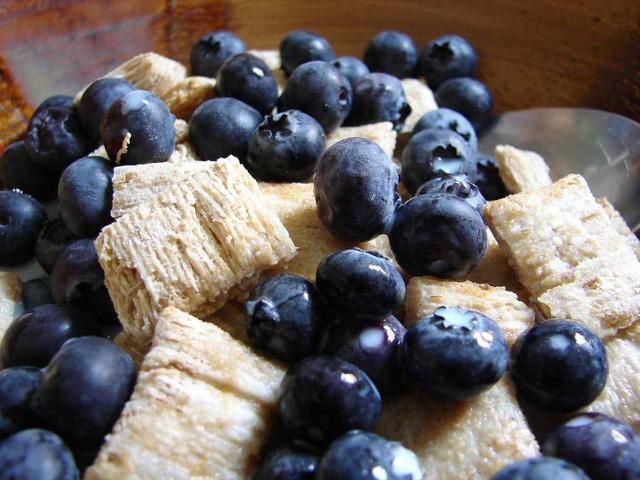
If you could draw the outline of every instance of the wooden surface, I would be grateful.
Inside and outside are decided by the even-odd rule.
[[[83,85],[137,53],[152,50],[186,62],[193,42],[201,35],[211,30],[222,28],[237,31],[252,48],[276,48],[287,31],[298,28],[311,29],[327,37],[338,54],[361,55],[370,38],[381,29],[398,29],[410,34],[420,49],[431,39],[443,33],[458,33],[467,37],[476,47],[480,56],[479,78],[486,82],[494,93],[498,111],[539,106],[583,106],[614,111],[640,121],[640,2],[625,0],[553,0],[538,0],[529,2],[461,0],[456,2],[419,0],[330,2],[317,0],[313,2],[262,0],[148,0],[137,2],[102,0],[0,0],[0,149],[22,132],[31,107],[50,95],[60,93],[73,94]]]

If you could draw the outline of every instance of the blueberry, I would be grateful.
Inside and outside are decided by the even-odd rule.
[[[316,455],[292,450],[287,448],[272,451],[258,468],[251,480],[314,480],[319,459]]]
[[[283,111],[293,109],[303,111],[316,119],[327,133],[338,128],[349,114],[352,104],[352,91],[350,82],[334,67],[330,64],[322,61],[312,61],[301,65],[292,72],[278,101],[278,110]]]
[[[608,364],[606,351],[600,339],[586,327],[575,321],[551,319],[535,325],[520,335],[513,347],[511,373],[519,395],[542,409],[560,412],[571,412],[589,404],[599,395],[605,384],[608,372]]]
[[[46,212],[40,203],[28,195],[15,191],[0,191],[0,265],[7,266],[18,265],[30,259],[34,254],[35,246],[38,233],[47,219]]]
[[[194,112],[189,122],[189,137],[199,157],[204,160],[214,160],[233,155],[243,162],[246,160],[249,139],[261,122],[263,118],[258,111],[241,101],[233,98],[224,97],[209,100],[200,105]]]
[[[388,440],[376,434],[362,431],[350,431],[332,442],[321,459],[316,476],[317,480],[421,480],[423,476],[418,459],[414,453],[398,442]]]
[[[175,138],[174,117],[162,100],[145,90],[132,90],[114,101],[104,115],[101,125],[101,138],[110,159],[118,165],[127,165],[162,162],[166,161],[173,152],[175,145]]]
[[[312,117],[302,112],[295,110],[289,110],[284,112],[266,116],[264,120],[253,133],[249,141],[246,167],[255,178],[264,181],[283,181],[296,182],[308,180],[312,175],[319,159],[324,149],[326,138],[321,125]]]
[[[429,129],[420,132],[412,137],[403,151],[401,161],[401,174],[403,183],[409,192],[413,194],[424,182],[444,173],[452,174],[469,172],[473,165],[473,153],[463,137],[450,130],[440,129]]]
[[[72,109],[75,106],[73,97],[68,95],[54,95],[47,98],[38,105],[34,112],[32,116],[34,116],[41,111],[51,107],[56,107]]]
[[[78,114],[85,130],[92,139],[97,143],[100,139],[100,128],[102,119],[109,108],[113,103],[125,94],[136,89],[134,85],[124,79],[107,77],[99,79],[90,84],[84,92],[78,104]]]
[[[364,62],[371,72],[382,72],[400,78],[410,77],[414,74],[418,60],[418,54],[415,45],[409,36],[401,32],[395,31],[384,31],[377,34],[368,45],[364,54]]]
[[[42,380],[42,372],[39,368],[27,367],[16,367],[0,370],[0,441],[17,432],[34,426],[39,422],[34,411],[32,399],[35,393],[39,390]]]
[[[412,132],[412,136],[424,130],[438,128],[451,130],[464,138],[473,152],[476,152],[478,143],[476,133],[470,122],[461,114],[453,110],[445,108],[440,108],[430,111],[424,114],[416,124]]]
[[[586,474],[576,466],[557,458],[547,457],[543,456],[518,461],[506,466],[493,476],[491,480],[591,480]]]
[[[477,211],[481,215],[483,215],[483,207],[486,201],[476,185],[470,182],[469,178],[464,173],[452,174],[444,173],[437,177],[431,179],[424,183],[416,192],[416,196],[431,193],[447,193],[458,197],[464,200]]]
[[[455,35],[444,35],[432,41],[428,44],[421,53],[418,68],[420,76],[425,77],[430,87],[434,89],[449,79],[459,77],[473,77],[478,60],[475,50],[469,42],[461,36]]]
[[[399,265],[411,275],[434,275],[442,277],[463,277],[479,264],[486,250],[487,242],[486,228],[482,216],[464,200],[449,194],[436,193],[421,195],[411,199],[400,207],[395,216],[389,235],[391,248]]]
[[[396,131],[401,131],[405,120],[411,112],[411,108],[407,102],[402,84],[396,77],[383,73],[370,73],[360,79],[353,88],[353,106],[346,123],[350,125],[360,125],[388,121],[392,123]]]
[[[325,151],[319,160],[314,183],[314,191],[319,217],[326,228],[336,237],[352,241],[366,241],[385,231],[399,202],[399,197],[397,193],[398,175],[397,168],[377,143],[364,138],[353,137],[338,142]]]
[[[472,78],[462,77],[448,80],[439,86],[435,94],[435,99],[438,106],[442,108],[448,108],[458,112],[465,116],[471,123],[477,132],[482,130],[490,119],[493,106],[493,99],[491,93],[483,83]]]
[[[42,267],[47,273],[51,272],[60,253],[69,245],[80,238],[70,231],[61,219],[55,219],[46,222],[40,231],[37,238],[35,248],[35,254],[36,258]]]
[[[276,81],[270,69],[264,61],[248,53],[241,53],[228,58],[218,71],[216,79],[216,90],[220,96],[234,97],[251,106],[264,115],[268,114],[274,109],[278,96],[278,89]]]
[[[333,60],[335,56],[333,49],[326,39],[312,32],[298,30],[289,32],[280,45],[280,55],[283,69],[287,75],[291,75],[294,70],[299,66],[305,63],[313,61],[320,61],[329,62]]]
[[[52,294],[48,277],[42,277],[26,281],[22,286],[22,294],[23,306],[26,311],[31,310],[37,306],[55,303]]]
[[[67,306],[47,304],[36,307],[32,310],[26,312],[14,320],[7,329],[0,345],[0,361],[3,368],[18,366],[45,367],[60,348],[68,339],[94,333],[94,328],[88,319],[80,312]]]
[[[133,362],[130,356],[109,340],[98,337],[82,337],[67,341],[54,357],[44,371],[44,376],[39,398],[42,414],[47,423],[70,444],[86,447],[99,445],[106,434],[110,432],[132,392],[136,376]]]
[[[214,31],[203,36],[193,45],[190,56],[191,70],[193,75],[203,76],[215,78],[220,68],[225,61],[232,56],[246,51],[246,47],[244,43],[238,36],[231,32],[225,31]]]
[[[404,300],[405,292],[405,285],[402,277],[390,260],[375,251],[365,251],[358,248],[352,248],[347,250],[337,251],[324,258],[317,267],[316,276],[316,285],[331,308],[346,315],[352,315],[381,318],[387,316],[400,307]]]
[[[341,359],[329,356],[316,356],[304,359],[287,372],[282,384],[278,407],[279,414],[285,428],[294,438],[315,445],[325,445],[347,431],[354,429],[372,430],[376,425],[381,409],[381,397],[375,385],[361,369]]]
[[[289,274],[280,274],[266,278],[254,289],[245,305],[245,312],[247,335],[254,346],[285,362],[294,362],[313,353],[320,333],[325,324],[326,307],[322,298],[312,283],[300,276]]]
[[[364,76],[370,73],[369,69],[361,60],[356,57],[350,56],[341,56],[332,61],[331,64],[341,73],[345,76],[350,83],[352,87]]]
[[[597,413],[583,413],[573,418],[558,428],[548,436],[542,446],[542,450],[545,455],[561,458],[578,466],[586,472],[592,480],[619,480],[640,478],[640,437],[630,426],[611,417]]]
[[[38,429],[30,429],[15,434],[0,443],[0,480],[78,480],[80,476],[72,455],[60,437],[49,431]]]
[[[58,188],[58,204],[61,218],[70,231],[79,237],[95,237],[103,227],[112,222],[111,211],[113,191],[112,185],[113,171],[113,165],[107,160],[101,157],[89,156],[77,160],[67,167],[61,175]]]
[[[474,158],[475,172],[472,176],[474,183],[486,199],[490,201],[499,199],[508,195],[508,192],[499,174],[499,170],[495,158],[488,155],[479,155]]]
[[[41,167],[37,166],[30,157],[23,141],[18,141],[8,146],[0,157],[0,183],[7,189],[17,189],[41,201],[46,201],[55,197],[57,185],[57,175],[43,171]]]

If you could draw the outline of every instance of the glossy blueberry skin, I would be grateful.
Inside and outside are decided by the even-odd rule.
[[[99,79],[90,84],[83,94],[78,104],[78,114],[82,123],[84,128],[93,141],[98,142],[100,139],[100,126],[104,115],[113,103],[125,94],[137,88],[134,85],[124,79],[107,77]]]
[[[319,160],[314,181],[314,192],[319,218],[327,229],[337,238],[353,241],[366,241],[385,231],[399,203],[397,188],[399,177],[397,168],[378,144],[368,139],[355,137],[340,141],[326,150]]]
[[[382,478],[389,480],[419,480],[423,478],[419,462],[415,454],[398,442],[388,440],[376,434],[362,431],[349,431],[331,443],[321,459],[316,477],[317,480],[378,480]]]
[[[492,319],[478,312],[457,307],[439,307],[429,316],[423,318],[408,329],[400,349],[400,363],[408,378],[409,383],[422,391],[450,400],[465,400],[473,397],[495,384],[502,376],[507,368],[509,360],[509,349],[500,328]]]
[[[461,36],[455,35],[443,35],[430,42],[420,54],[418,70],[420,75],[426,78],[430,88],[435,89],[440,85],[451,78],[462,77],[473,77],[478,60],[475,50],[469,42]]]
[[[46,222],[40,231],[37,238],[35,248],[35,255],[38,262],[47,273],[51,273],[59,255],[69,245],[80,238],[72,233],[66,226],[62,220],[58,218]]]
[[[401,174],[403,183],[409,192],[413,194],[421,185],[435,177],[444,173],[452,174],[469,172],[473,165],[473,153],[464,138],[451,130],[439,129],[429,129],[420,132],[412,137],[403,151],[401,159]]]
[[[203,36],[193,45],[190,56],[191,70],[193,75],[215,78],[220,68],[225,61],[232,56],[244,52],[246,48],[245,44],[238,36],[231,32],[225,31],[214,31]]]
[[[64,343],[71,338],[94,334],[96,330],[83,313],[69,306],[50,304],[44,304],[24,313],[12,322],[6,332],[0,344],[0,360],[3,368],[19,366],[45,367]]]
[[[635,478],[640,478],[640,438],[631,426],[606,415],[597,413],[582,413],[560,426],[548,436],[542,446],[542,454],[561,458],[578,466],[586,472],[592,480],[621,480]]]
[[[353,106],[346,123],[350,125],[360,125],[388,121],[392,123],[395,130],[400,132],[406,119],[411,112],[411,108],[407,102],[401,82],[396,77],[383,73],[371,73],[361,78],[355,85],[353,89]]]
[[[410,77],[414,74],[418,60],[418,53],[415,45],[409,36],[401,32],[395,31],[384,31],[377,34],[372,40],[367,47],[364,54],[364,62],[371,72],[382,72],[400,78]]]
[[[30,259],[34,254],[35,246],[38,233],[47,219],[46,212],[40,203],[28,195],[15,191],[0,191],[0,266],[11,266],[18,265]]]
[[[163,162],[167,160],[174,151],[175,139],[174,117],[162,100],[145,90],[132,90],[114,101],[104,115],[101,125],[101,139],[111,160],[118,165],[128,165]],[[123,143],[128,133],[130,139],[125,153],[118,154],[123,148]]]
[[[0,443],[0,480],[14,480],[18,479],[41,480],[79,480],[79,473],[71,453],[60,437],[50,431],[39,429],[32,429],[19,432]]]
[[[479,155],[474,158],[475,172],[473,176],[473,181],[485,198],[490,201],[499,199],[508,195],[508,192],[499,174],[498,166],[494,157],[487,155]]]
[[[0,441],[17,432],[36,425],[38,420],[32,406],[32,396],[39,390],[42,380],[42,372],[39,368],[25,367],[6,368],[0,371]]]
[[[0,157],[0,182],[6,190],[17,189],[35,198],[40,201],[46,201],[55,197],[57,186],[57,175],[46,172],[40,167],[35,164],[29,155],[23,141],[18,141],[8,146]]]
[[[234,97],[253,107],[263,115],[270,113],[275,107],[278,96],[278,90],[276,81],[270,69],[264,61],[248,53],[241,53],[228,58],[218,71],[216,79],[216,91],[221,96]]]
[[[318,339],[326,321],[326,304],[314,285],[301,276],[290,274],[280,274],[266,278],[254,289],[245,305],[245,323],[248,336],[253,346],[286,363],[292,363],[314,353]]]
[[[327,133],[333,131],[341,125],[348,115],[352,107],[352,91],[350,82],[332,65],[323,61],[312,61],[301,65],[292,72],[278,101],[278,111],[284,111],[293,109],[302,111],[316,119]]]
[[[435,99],[438,106],[442,108],[448,108],[458,112],[465,116],[472,124],[476,132],[480,132],[490,119],[493,106],[493,99],[492,95],[486,86],[481,82],[472,78],[465,77],[449,79],[440,85],[435,93]]]
[[[305,63],[313,61],[319,61],[330,62],[335,58],[335,54],[329,42],[324,38],[312,32],[306,31],[299,30],[289,32],[280,44],[280,55],[283,68],[287,76],[291,75],[294,70],[299,66]]]
[[[316,285],[331,308],[346,315],[381,318],[393,313],[404,302],[405,290],[405,285],[402,277],[391,261],[376,251],[365,251],[358,248],[352,248],[345,250],[337,251],[324,258],[317,267],[316,276]]]
[[[210,99],[200,105],[194,112],[189,122],[189,138],[200,158],[204,160],[215,160],[231,155],[236,156],[240,161],[245,162],[248,149],[248,143],[251,136],[263,119],[259,112],[252,107],[239,100],[228,97]]]
[[[131,357],[112,342],[104,338],[88,336],[70,340],[64,344],[45,369],[39,400],[43,417],[53,430],[58,433],[70,444],[84,447],[97,446],[110,431],[130,396],[136,379],[135,369]]]
[[[275,182],[300,182],[308,180],[312,175],[325,146],[326,138],[321,125],[312,117],[302,112],[295,110],[289,110],[284,112],[266,116],[264,120],[254,132],[249,140],[247,160],[245,165],[252,175],[259,180]]]
[[[512,354],[511,374],[519,395],[525,399],[543,409],[558,412],[571,412],[589,404],[599,395],[605,384],[608,372],[608,364],[606,351],[602,342],[596,335],[584,326],[574,321],[553,319],[536,324],[520,335],[513,347]]]
[[[271,452],[258,468],[251,480],[314,480],[317,467],[319,461],[319,457],[313,454],[296,451],[286,448],[282,448]]]
[[[493,476],[491,480],[591,480],[586,474],[576,466],[557,458],[543,456],[518,461],[510,464],[503,468]]]
[[[364,76],[370,73],[368,67],[359,58],[351,56],[341,56],[332,61],[331,64],[346,77],[352,87]]]
[[[51,107],[57,107],[70,109],[74,108],[74,100],[72,96],[64,95],[55,95],[47,98],[39,104],[34,112],[33,116],[34,116],[41,111]]]
[[[412,136],[424,130],[438,128],[451,130],[464,138],[473,152],[476,152],[478,143],[476,133],[470,122],[462,115],[456,111],[445,108],[439,108],[424,114],[413,128]]]
[[[55,303],[52,294],[48,277],[41,277],[24,282],[22,286],[22,294],[23,306],[26,311],[31,310],[37,306]]]
[[[458,197],[464,200],[478,212],[482,217],[483,213],[483,207],[486,201],[480,192],[477,186],[472,183],[466,175],[462,173],[454,174],[447,174],[445,173],[426,182],[416,191],[416,196],[429,193],[447,193]]]
[[[396,213],[389,235],[391,248],[399,265],[412,276],[425,275],[434,275],[447,278],[461,278],[479,264],[486,251],[487,242],[486,227],[482,216],[464,200],[449,194],[435,193],[421,195],[411,199],[400,207]]]
[[[112,183],[113,175],[113,165],[107,160],[101,157],[88,156],[77,160],[67,167],[61,176],[58,187],[58,205],[61,217],[65,224],[71,232],[80,237],[95,237],[103,227],[112,222],[111,212],[113,191]]]
[[[288,371],[283,381],[278,406],[279,415],[286,430],[297,440],[319,446],[324,446],[342,434],[353,429],[372,430],[376,425],[381,409],[381,397],[375,385],[361,369],[339,358],[328,356],[316,356],[304,359]]]

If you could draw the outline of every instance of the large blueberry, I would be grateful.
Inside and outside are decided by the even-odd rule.
[[[356,57],[350,56],[340,56],[330,63],[340,71],[350,83],[352,87],[364,76],[370,73],[369,69],[361,60]]]
[[[290,75],[299,65],[312,61],[320,61],[329,62],[333,60],[335,56],[333,49],[326,39],[312,32],[306,31],[299,30],[289,32],[280,44],[280,54],[282,65],[286,75]]]
[[[18,141],[8,146],[0,157],[0,183],[7,189],[17,189],[41,201],[46,201],[51,199],[56,196],[57,180],[57,175],[43,170],[43,169],[35,164],[28,153],[23,141]]]
[[[475,71],[478,59],[475,51],[471,44],[461,36],[455,35],[443,35],[430,42],[421,53],[418,68],[420,75],[426,78],[429,85],[432,89],[436,89],[439,85],[452,78],[461,77],[472,77]]]
[[[445,193],[453,195],[463,199],[481,215],[483,215],[483,207],[486,201],[476,185],[473,184],[466,175],[462,173],[454,174],[450,174],[444,173],[425,182],[416,192],[416,196],[429,193]]]
[[[252,478],[252,480],[314,480],[317,467],[320,458],[314,454],[292,450],[288,448],[283,448],[274,451],[269,454],[261,464]]]
[[[338,142],[325,151],[319,160],[314,183],[314,191],[319,218],[327,229],[338,238],[353,241],[366,241],[385,231],[399,202],[397,187],[399,178],[397,168],[377,143],[364,138],[353,137]]]
[[[41,204],[30,196],[17,191],[0,191],[0,265],[9,266],[18,265],[30,259],[34,254],[35,246],[38,233],[47,219],[46,213]]]
[[[414,43],[409,36],[404,33],[396,31],[382,31],[375,36],[366,48],[364,55],[364,62],[371,72],[382,72],[400,78],[410,77],[414,74],[418,60],[418,55],[416,47]]]
[[[479,264],[486,251],[487,243],[486,227],[482,216],[464,200],[453,195],[441,193],[433,193],[414,197],[400,207],[396,213],[389,235],[391,248],[400,266],[412,275],[434,275],[442,277],[463,277]]]
[[[23,283],[22,288],[22,294],[23,306],[26,311],[31,310],[37,306],[54,303],[54,301],[50,286],[49,277],[42,277],[40,278],[36,278]]]
[[[0,371],[0,441],[18,431],[35,426],[39,423],[33,408],[33,395],[39,390],[42,380],[42,372],[39,368],[27,367],[15,367],[5,369]]]
[[[424,114],[416,124],[412,132],[412,136],[424,130],[438,128],[451,130],[463,137],[474,153],[477,149],[478,142],[475,130],[469,121],[461,114],[453,110],[445,108],[438,108]]]
[[[352,91],[350,82],[332,65],[323,61],[312,61],[301,65],[293,71],[278,101],[278,111],[284,111],[293,109],[303,111],[316,119],[327,133],[339,127],[349,114],[352,106]]]
[[[246,51],[246,47],[244,43],[236,34],[226,31],[214,31],[202,36],[193,46],[190,55],[191,71],[193,75],[203,76],[215,78],[219,69],[226,60],[232,56]]]
[[[490,480],[591,480],[586,474],[576,466],[558,458],[541,456],[517,461],[506,466],[494,475]]]
[[[66,226],[62,220],[58,218],[45,223],[39,233],[36,241],[35,252],[36,259],[47,273],[51,272],[60,253],[69,245],[80,238],[71,232]]]
[[[475,172],[470,175],[474,184],[476,185],[484,197],[489,201],[499,199],[508,195],[508,192],[500,176],[496,160],[493,156],[485,155],[479,155],[474,158]]]
[[[232,155],[236,156],[242,163],[246,160],[249,139],[261,122],[263,118],[257,110],[241,101],[230,97],[223,97],[209,100],[200,105],[194,112],[189,122],[189,137],[199,157],[204,160],[215,160]]]
[[[319,159],[324,149],[326,138],[321,125],[312,117],[302,112],[295,110],[290,110],[266,116],[264,120],[253,133],[249,141],[247,160],[245,165],[254,177],[263,181],[283,181],[296,182],[308,180],[312,175]]]
[[[512,354],[511,374],[519,394],[525,399],[543,409],[560,412],[571,412],[591,403],[603,389],[607,379],[608,369],[607,353],[602,342],[592,331],[576,321],[552,319],[536,324],[520,335],[513,347]]]
[[[376,425],[381,409],[381,397],[373,382],[361,369],[339,358],[328,356],[316,356],[304,359],[288,371],[283,381],[278,406],[279,414],[285,428],[295,439],[315,445],[324,446],[342,434],[353,429],[372,430]]]
[[[481,132],[483,128],[490,119],[493,106],[493,99],[491,94],[487,87],[481,82],[472,78],[462,77],[448,80],[439,86],[435,94],[435,99],[438,106],[451,109],[460,113],[466,117],[474,127],[477,132]]]
[[[112,78],[108,77],[99,79],[90,84],[84,92],[78,104],[78,113],[84,128],[93,140],[97,143],[100,139],[100,128],[102,119],[109,108],[113,103],[125,94],[135,89],[135,86],[126,80],[119,78]]]

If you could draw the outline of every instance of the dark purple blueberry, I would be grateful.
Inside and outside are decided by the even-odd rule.
[[[321,459],[316,476],[316,480],[421,480],[423,476],[419,461],[414,452],[404,447],[401,443],[388,440],[376,434],[357,430],[348,432],[331,443]]]
[[[392,123],[395,130],[400,132],[406,119],[411,112],[411,108],[407,102],[402,84],[396,77],[383,73],[370,73],[360,79],[353,88],[353,106],[346,123],[350,125],[360,125],[388,121]]]
[[[46,213],[41,204],[30,196],[17,191],[0,191],[0,265],[7,266],[19,265],[33,257],[38,234],[47,219]]]
[[[351,56],[341,56],[332,61],[331,64],[341,73],[345,76],[350,83],[352,87],[364,76],[370,73],[369,69],[359,58]]]
[[[317,267],[316,276],[316,284],[319,290],[331,308],[348,316],[383,318],[397,310],[403,304],[405,293],[405,285],[402,277],[391,261],[376,251],[364,251],[357,247],[345,250],[337,251],[324,258]]]
[[[39,400],[43,417],[55,432],[61,435],[68,443],[85,447],[99,445],[106,434],[110,432],[131,394],[136,378],[134,365],[130,356],[109,340],[98,337],[83,337],[70,340],[64,344],[45,369]]]
[[[590,330],[578,322],[567,320],[550,319],[535,325],[521,334],[512,349],[511,375],[517,388],[518,394],[530,402],[543,409],[559,412],[571,412],[589,404],[600,394],[607,380],[608,368],[607,354],[602,341]]]
[[[64,108],[71,109],[75,106],[73,97],[68,95],[55,95],[47,98],[38,105],[34,112],[32,116],[34,116],[41,111],[51,107]]]
[[[35,253],[36,258],[42,267],[47,273],[51,273],[58,257],[63,250],[72,243],[80,238],[73,234],[66,226],[62,220],[58,218],[46,222],[40,231],[36,240]]]
[[[111,211],[113,191],[112,185],[113,171],[113,165],[106,159],[94,155],[77,160],[67,167],[60,177],[58,189],[58,205],[61,217],[65,224],[71,232],[80,237],[96,237],[102,228],[112,222]]]
[[[403,151],[401,161],[401,174],[403,183],[409,192],[413,194],[425,182],[444,173],[468,173],[473,166],[473,152],[464,138],[451,130],[441,129],[429,129],[420,132],[412,137]]]
[[[573,418],[558,428],[548,436],[542,446],[543,454],[563,459],[576,465],[584,470],[591,480],[623,480],[640,478],[640,438],[631,426],[606,415],[595,413],[583,413]]]
[[[30,157],[23,141],[18,141],[8,146],[0,157],[0,183],[7,189],[17,189],[35,198],[40,201],[46,201],[55,197],[57,185],[57,175],[43,171],[41,167],[37,166]]]
[[[313,61],[318,61],[331,62],[335,56],[333,49],[326,39],[312,32],[306,31],[298,30],[289,32],[280,44],[280,55],[283,68],[287,76],[291,75],[294,70],[299,66],[305,63]]]
[[[447,80],[458,77],[473,77],[478,60],[476,53],[472,46],[467,40],[460,36],[456,35],[444,35],[432,41],[421,51],[418,67],[419,74],[426,78],[430,88],[435,89]]]
[[[48,304],[39,306],[23,314],[14,320],[7,329],[0,345],[0,362],[4,368],[19,366],[45,367],[64,343],[71,338],[93,334],[95,330],[90,321],[80,312],[70,307],[60,305]]]
[[[301,65],[292,72],[278,101],[278,111],[284,111],[293,109],[303,111],[316,119],[327,133],[333,131],[341,125],[351,111],[352,103],[352,91],[350,82],[332,65],[323,61],[312,61]]]
[[[239,100],[228,97],[210,99],[200,105],[194,112],[189,122],[189,138],[200,158],[204,160],[214,160],[233,155],[243,162],[246,161],[249,139],[263,119],[262,115],[252,107]]]
[[[504,197],[509,194],[499,174],[499,170],[495,158],[488,155],[479,155],[474,159],[475,167],[475,174],[472,175],[473,181],[485,198],[489,201],[496,200]]]
[[[483,83],[472,78],[462,77],[448,80],[440,85],[435,93],[435,99],[438,106],[442,108],[447,108],[458,112],[465,116],[472,124],[476,132],[480,132],[490,119],[493,106],[493,99],[491,93]]]
[[[55,303],[52,294],[48,277],[41,277],[24,282],[22,286],[22,297],[24,310],[31,310],[38,306]]]
[[[418,62],[418,55],[416,47],[414,43],[410,37],[404,33],[396,31],[384,31],[377,34],[368,45],[364,54],[364,62],[371,72],[382,72],[400,78],[404,78],[413,76]]]
[[[429,275],[458,278],[463,277],[479,264],[486,251],[487,243],[486,227],[482,216],[464,200],[449,194],[436,193],[422,195],[412,198],[397,210],[389,235],[391,248],[398,264],[412,276]]]
[[[517,461],[506,466],[493,476],[490,480],[591,480],[586,474],[576,466],[557,458],[541,456]]]
[[[233,97],[238,99],[253,107],[263,115],[270,113],[275,107],[278,96],[278,89],[276,81],[270,69],[265,62],[255,56],[248,53],[241,53],[228,58],[218,71],[216,79],[216,90],[220,96]]]
[[[174,117],[162,100],[145,90],[132,90],[115,100],[104,115],[101,125],[101,138],[110,159],[117,165],[128,165],[163,162],[167,160],[174,151],[175,139]]]
[[[295,110],[289,110],[284,112],[266,116],[264,120],[253,133],[249,141],[247,160],[245,165],[254,177],[263,181],[276,181],[295,182],[306,181],[312,176],[320,156],[324,150],[326,140],[324,132],[320,124],[312,117],[302,112]]]
[[[338,142],[325,151],[319,160],[314,183],[314,191],[319,218],[327,229],[338,238],[353,241],[366,241],[385,231],[399,203],[397,188],[399,178],[397,168],[377,143],[364,138],[353,137]]]
[[[477,211],[481,215],[483,215],[483,207],[486,201],[476,185],[473,184],[466,175],[462,173],[454,174],[450,174],[444,173],[425,182],[416,192],[416,196],[431,193],[447,193],[458,197],[464,200]]]
[[[99,79],[90,84],[84,92],[78,104],[78,114],[82,123],[84,128],[93,141],[98,142],[100,139],[100,132],[101,122],[105,114],[113,103],[125,94],[137,88],[126,80],[119,78],[107,78]]]
[[[36,429],[31,429],[16,433],[0,443],[0,480],[78,480],[80,476],[72,454],[60,437],[46,430]]]
[[[192,75],[204,76],[208,77],[215,78],[220,68],[225,61],[232,56],[246,51],[246,47],[244,43],[236,34],[226,31],[214,31],[203,36],[193,45],[190,56],[191,70]]]
[[[12,367],[0,371],[0,442],[7,437],[19,431],[36,426],[39,422],[33,408],[32,398],[39,389],[42,381],[42,372],[39,368],[27,367]]]
[[[301,276],[289,274],[281,274],[267,277],[254,289],[245,305],[245,318],[247,334],[253,346],[284,362],[294,362],[312,354],[315,350],[321,332],[325,325],[326,305],[313,284]]]
[[[416,124],[412,132],[412,136],[424,130],[438,128],[451,130],[463,137],[474,153],[477,149],[478,144],[476,132],[470,122],[461,114],[453,110],[445,108],[440,108],[430,111],[424,114]]]
[[[376,425],[381,409],[381,397],[375,385],[361,369],[339,358],[328,356],[316,356],[304,359],[288,371],[283,381],[278,407],[279,414],[285,428],[295,439],[314,445],[324,446],[342,434],[353,429],[372,430]]]
[[[270,453],[261,464],[252,478],[252,480],[314,480],[317,467],[319,461],[319,457],[313,454],[292,450],[287,448],[283,448]]]

